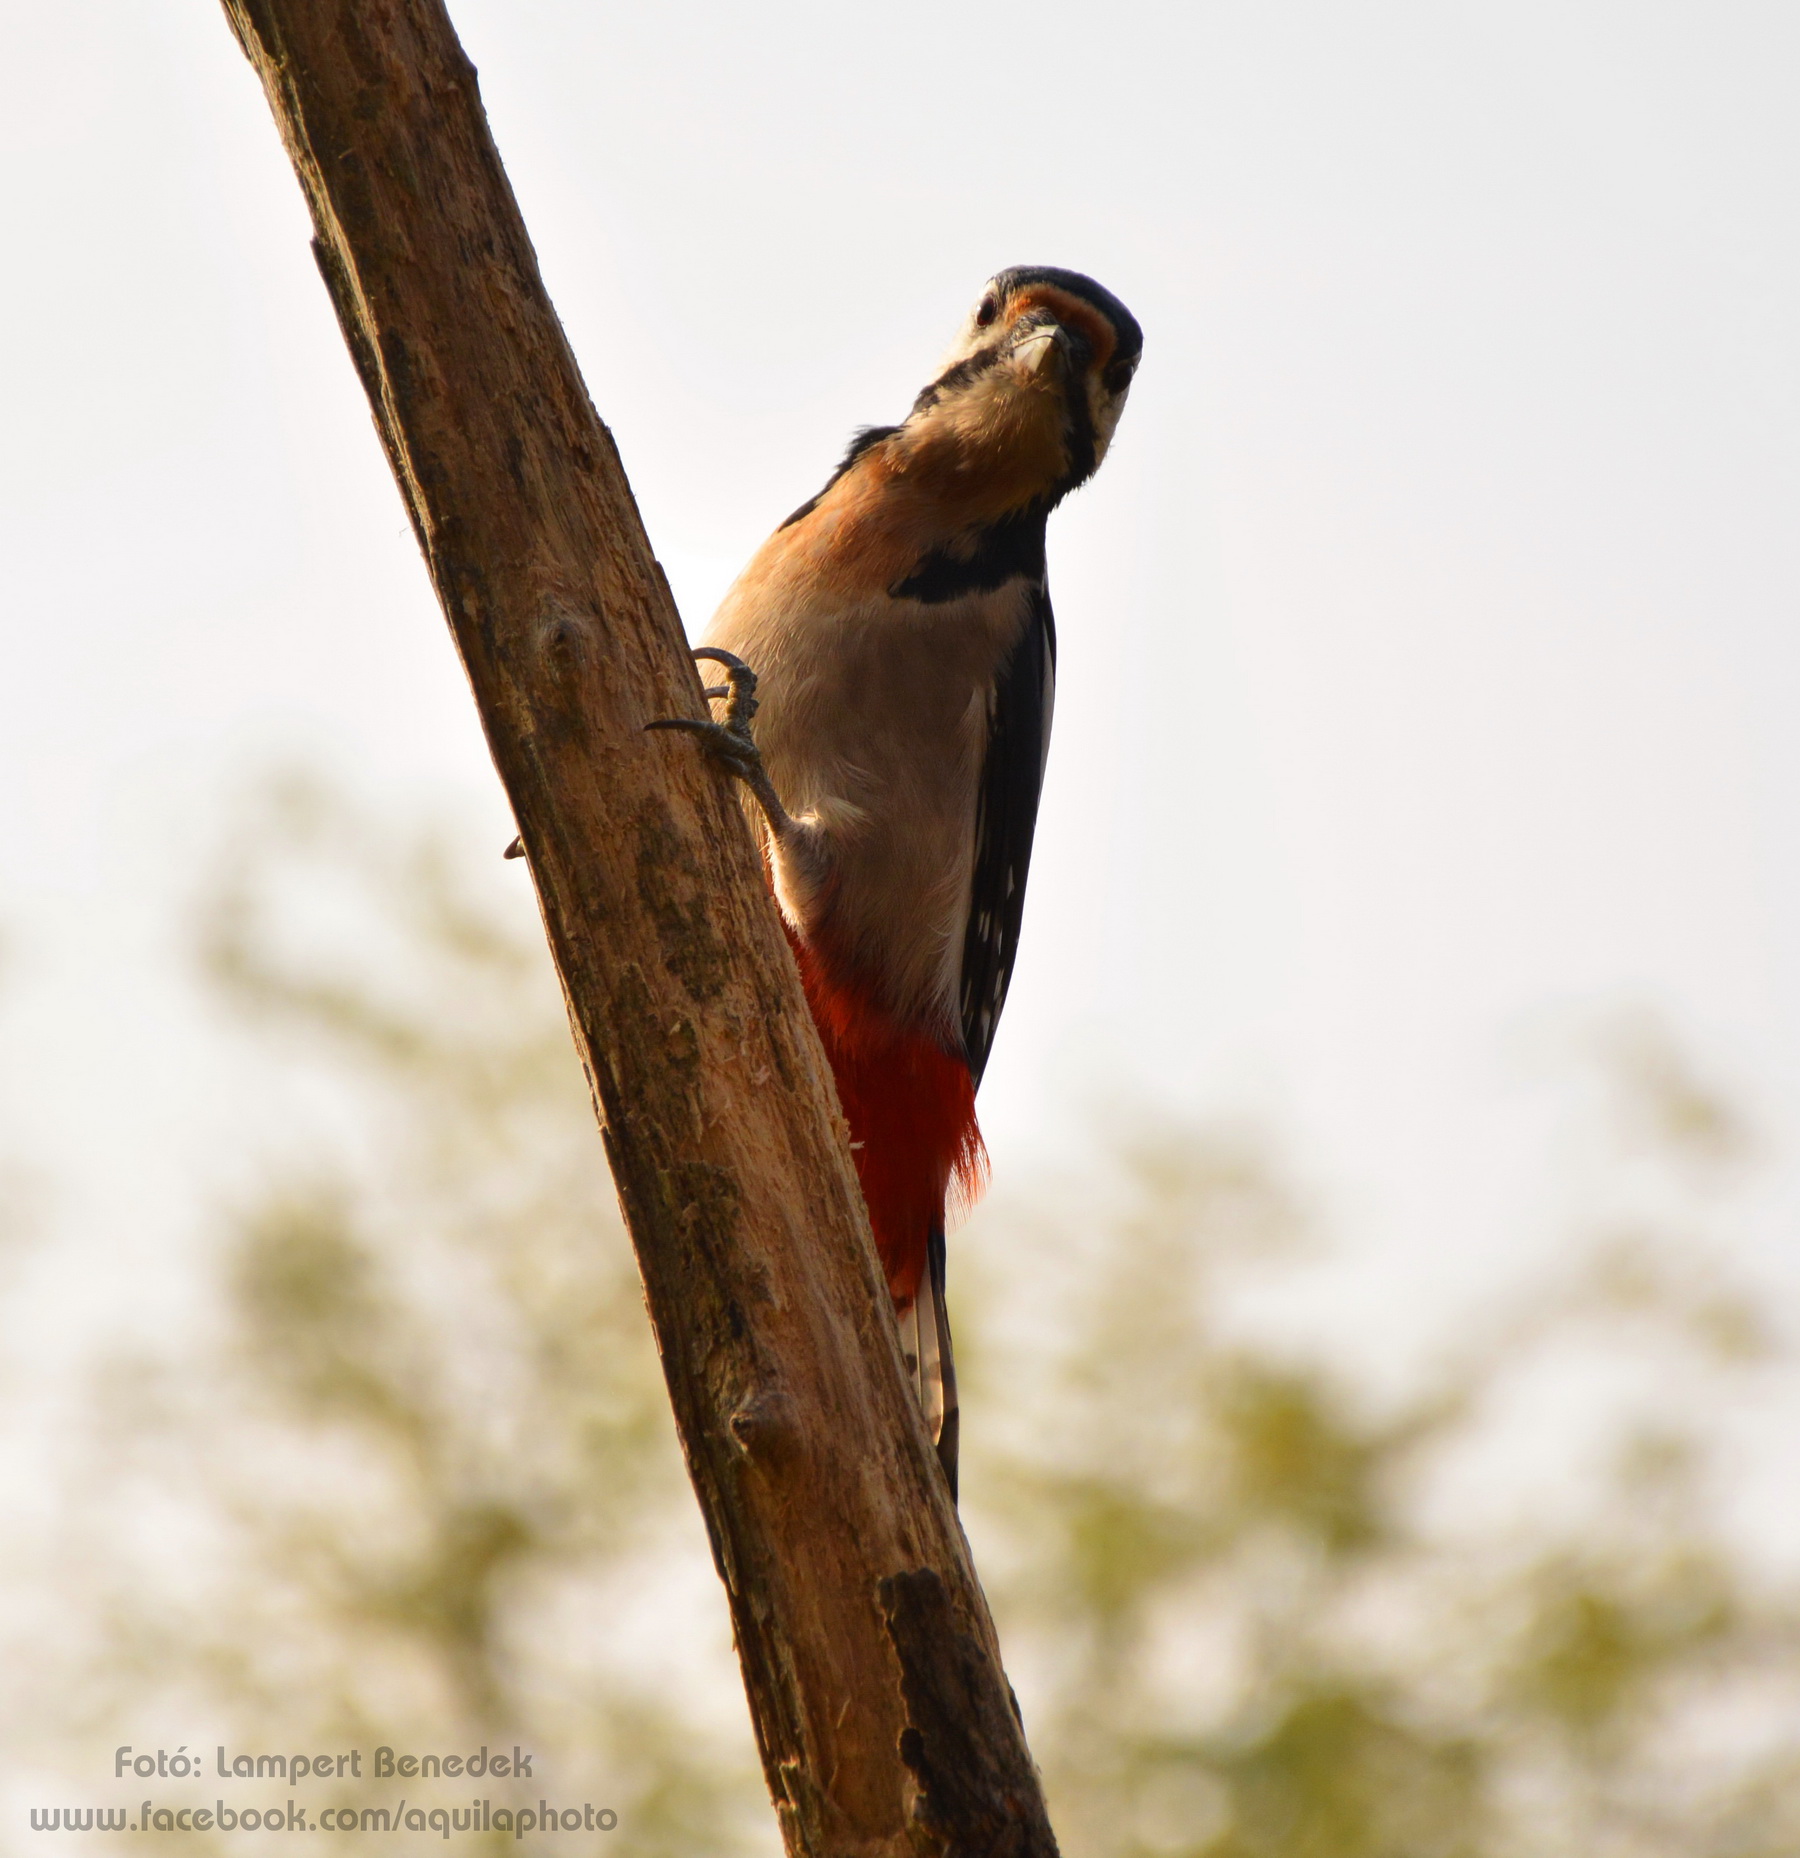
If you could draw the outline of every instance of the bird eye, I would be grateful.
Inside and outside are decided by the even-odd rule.
[[[985,327],[993,323],[998,313],[998,302],[992,297],[985,297],[976,311],[975,319],[978,326]]]
[[[1129,386],[1135,373],[1137,364],[1136,357],[1129,361],[1115,363],[1106,369],[1103,376],[1103,383],[1108,392],[1116,395],[1124,392]]]

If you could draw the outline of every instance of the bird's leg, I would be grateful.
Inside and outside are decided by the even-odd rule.
[[[648,729],[671,729],[687,731],[754,795],[778,841],[789,842],[801,836],[803,828],[787,813],[769,777],[752,734],[751,723],[758,707],[755,693],[757,678],[750,666],[729,652],[713,647],[699,647],[691,653],[695,659],[715,662],[725,666],[727,684],[706,688],[706,697],[728,699],[724,722],[671,718],[654,720],[644,726]]]
[[[650,730],[668,729],[688,731],[697,737],[703,747],[749,788],[761,807],[777,840],[788,844],[803,836],[803,828],[788,814],[770,780],[751,731],[751,722],[757,710],[756,675],[747,663],[721,648],[702,647],[692,650],[693,658],[721,663],[726,669],[727,684],[704,688],[707,699],[727,698],[725,722],[679,718],[656,719],[643,726]],[[521,836],[507,846],[504,856],[512,860],[525,855]]]

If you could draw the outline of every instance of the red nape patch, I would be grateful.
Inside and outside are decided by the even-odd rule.
[[[973,1200],[986,1182],[986,1154],[976,1121],[973,1083],[965,1060],[944,1050],[931,1035],[902,1027],[858,990],[827,976],[816,953],[802,944],[789,932],[808,1000],[828,1057],[854,1145],[853,1152],[877,1247],[895,1304],[902,1313],[916,1297],[925,1268],[929,1231],[942,1223],[952,1181],[960,1195]]]

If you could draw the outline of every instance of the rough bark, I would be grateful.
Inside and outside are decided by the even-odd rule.
[[[223,0],[230,22],[262,83],[315,220],[315,253],[470,682],[496,766],[514,807],[639,1262],[675,1414],[730,1606],[762,1759],[790,1852],[813,1854],[1054,1854],[1050,1829],[963,1536],[910,1394],[828,1072],[735,795],[684,737],[643,731],[651,718],[705,713],[678,620],[609,433],[596,416],[544,287],[465,58],[440,0]]]

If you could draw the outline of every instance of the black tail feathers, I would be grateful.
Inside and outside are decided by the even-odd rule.
[[[946,1249],[942,1226],[934,1226],[929,1235],[926,1274],[914,1303],[900,1319],[903,1356],[954,1501],[958,1486],[959,1408],[945,1289]]]

